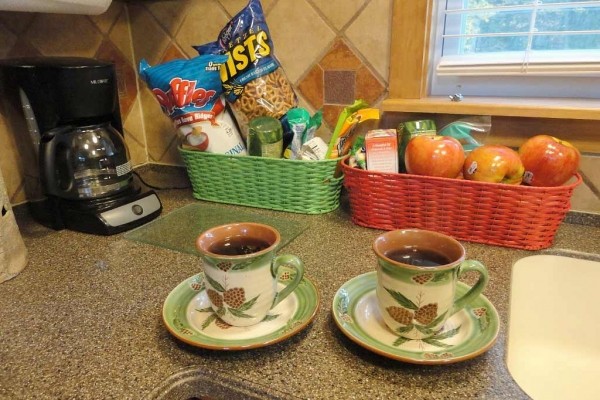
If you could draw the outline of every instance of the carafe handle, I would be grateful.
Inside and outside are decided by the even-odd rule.
[[[67,194],[68,190],[61,189],[56,178],[56,152],[59,144],[67,141],[68,137],[65,133],[74,129],[72,126],[66,126],[53,129],[44,133],[41,138],[40,165],[45,182],[47,193],[59,196]],[[66,163],[69,173],[68,175],[72,177],[73,175],[70,164]],[[73,184],[72,180],[69,185],[69,189]]]

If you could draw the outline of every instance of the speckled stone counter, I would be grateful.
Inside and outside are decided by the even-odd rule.
[[[331,303],[334,293],[347,280],[359,274],[374,270],[375,260],[370,244],[380,231],[356,226],[351,223],[345,203],[338,211],[323,215],[309,216],[257,210],[261,214],[279,216],[308,223],[310,227],[284,249],[301,257],[305,262],[308,276],[319,286],[322,301],[316,319],[305,330],[283,342],[264,348],[238,352],[210,351],[189,346],[172,337],[163,326],[161,315],[163,300],[176,285],[200,269],[195,256],[124,239],[123,234],[107,237],[95,236],[68,231],[52,231],[30,220],[25,210],[19,210],[17,218],[30,256],[29,264],[20,275],[0,285],[0,399],[140,399],[174,373],[191,366],[250,381],[276,391],[307,399],[450,399],[466,398],[517,399],[528,398],[511,379],[505,364],[505,353],[511,270],[512,263],[518,258],[538,253],[470,243],[465,243],[469,257],[481,260],[490,269],[490,282],[484,293],[497,308],[501,321],[501,331],[496,344],[487,353],[466,362],[445,366],[416,366],[384,358],[353,343],[339,331],[331,316]],[[563,223],[557,234],[553,248],[598,253],[600,228]],[[164,206],[163,215],[194,201],[189,190],[165,190],[158,192]]]

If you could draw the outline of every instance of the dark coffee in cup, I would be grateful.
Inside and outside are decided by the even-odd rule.
[[[422,267],[435,267],[448,264],[453,261],[445,255],[430,249],[421,249],[412,247],[414,248],[405,248],[393,249],[383,254],[390,259],[400,263]]]
[[[377,258],[377,275],[376,296],[380,314],[386,324],[394,334],[411,340],[425,340],[440,331],[448,318],[478,298],[488,282],[488,272],[484,265],[475,260],[465,260],[466,253],[462,244],[453,238],[438,232],[419,229],[400,229],[383,233],[376,238],[373,244],[373,250]],[[478,282],[459,298],[455,296],[458,279],[463,273],[469,271],[477,272],[479,276]],[[426,319],[422,317],[430,308],[431,312]]]
[[[236,237],[229,237],[211,244],[208,251],[214,254],[234,256],[252,254],[268,248],[271,244],[263,239],[243,236],[238,236]]]
[[[214,227],[202,232],[196,240],[196,247],[200,254],[202,268],[205,278],[206,294],[212,309],[221,320],[233,326],[244,327],[257,324],[264,320],[267,313],[294,291],[302,281],[304,273],[304,265],[298,257],[290,254],[276,254],[281,238],[280,233],[274,228],[264,224],[249,222],[239,222]],[[278,284],[279,278],[290,269],[296,270],[291,275],[282,289]]]

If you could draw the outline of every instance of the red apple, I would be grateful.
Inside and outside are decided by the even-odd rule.
[[[500,145],[484,145],[474,149],[466,158],[463,167],[463,174],[465,179],[470,180],[498,183],[515,184],[520,184],[522,180],[524,172],[524,168],[517,152],[508,147]]]
[[[579,151],[572,145],[568,142],[549,135],[536,135],[525,142],[519,149],[519,154],[522,160],[525,170],[524,182],[532,186],[559,186],[565,183],[575,174],[579,167],[580,157]]]
[[[461,171],[465,156],[463,148],[460,142],[452,137],[444,136],[423,135],[412,138],[408,143],[405,152],[405,163],[408,174],[412,174],[451,178],[456,178]]]

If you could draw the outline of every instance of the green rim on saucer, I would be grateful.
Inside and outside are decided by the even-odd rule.
[[[448,319],[443,329],[433,337],[421,340],[404,339],[396,334],[385,325],[378,308],[375,292],[377,279],[375,270],[358,276],[346,282],[336,293],[333,300],[332,309],[333,318],[340,329],[347,337],[356,343],[376,353],[389,358],[415,364],[448,364],[464,361],[475,357],[485,352],[495,343],[499,330],[499,318],[496,309],[486,297],[481,295],[472,303]],[[460,281],[457,286],[456,297],[464,294],[470,287]]]
[[[312,281],[305,276],[293,293],[286,298],[269,312],[265,319],[258,324],[247,327],[233,327],[221,321],[211,309],[204,283],[204,273],[199,273],[185,280],[170,292],[163,305],[163,322],[171,334],[180,340],[193,346],[210,349],[221,350],[243,350],[261,347],[280,342],[301,331],[312,321],[317,312],[319,305],[319,291]],[[292,280],[285,271],[280,277],[278,282],[279,290]]]

